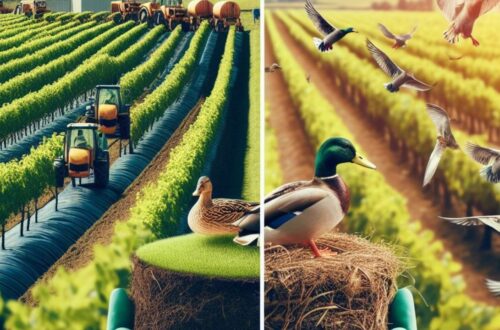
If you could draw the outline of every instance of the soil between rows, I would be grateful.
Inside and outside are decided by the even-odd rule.
[[[302,49],[295,40],[291,37],[281,21],[275,17],[280,34],[288,47],[302,67],[311,75],[311,81],[333,105],[337,113],[343,119],[344,123],[356,138],[357,143],[367,152],[366,156],[378,166],[378,170],[382,173],[389,184],[403,195],[408,201],[407,207],[413,219],[419,219],[424,228],[432,230],[439,239],[443,242],[446,249],[451,252],[455,259],[461,262],[463,266],[461,273],[467,284],[466,293],[473,299],[492,305],[500,305],[499,301],[488,291],[485,285],[485,278],[490,277],[494,279],[500,277],[500,270],[495,268],[500,257],[493,252],[479,252],[480,240],[477,234],[475,241],[466,240],[467,231],[452,224],[445,223],[437,218],[443,212],[436,204],[434,200],[421,189],[421,178],[416,178],[412,174],[392,151],[383,138],[383,132],[379,132],[354,106],[339,93],[330,77],[334,73],[318,66],[312,56]],[[267,78],[268,82],[266,86],[268,101],[271,105],[281,89],[288,93],[286,86],[278,86],[285,83],[279,72],[272,74],[281,78]],[[278,116],[277,120],[270,121],[278,126],[273,126],[277,132],[278,144],[281,148],[279,131],[295,131],[303,128],[302,124],[294,126],[281,126],[282,121]],[[287,117],[298,116],[290,100],[288,104],[271,106],[271,119],[276,108],[281,107],[289,109]],[[275,61],[274,55],[266,53],[266,65]],[[287,163],[294,160],[287,154]],[[334,51],[327,56],[335,56]],[[267,52],[271,51],[271,47],[267,47]],[[296,166],[302,166],[299,160]],[[297,150],[298,155],[304,153]],[[309,162],[311,169],[313,163]],[[266,40],[266,46],[270,43]],[[307,153],[306,147],[303,152]]]
[[[94,246],[97,244],[106,245],[110,243],[114,232],[115,223],[128,220],[130,213],[130,209],[135,205],[137,194],[143,187],[156,181],[168,162],[171,150],[177,146],[181,141],[184,134],[196,119],[203,103],[201,100],[194,109],[192,109],[161,150],[145,169],[125,191],[121,199],[110,207],[104,215],[98,220],[79,238],[57,262],[53,264],[45,274],[35,282],[35,284],[19,299],[28,305],[34,306],[38,303],[31,297],[31,289],[40,282],[45,282],[51,279],[59,267],[63,266],[66,270],[73,271],[83,267],[92,260],[94,253]]]

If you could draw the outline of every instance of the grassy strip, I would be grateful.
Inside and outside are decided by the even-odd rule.
[[[122,99],[125,103],[130,104],[144,93],[144,89],[151,84],[158,75],[159,75],[174,52],[183,34],[180,25],[171,34],[168,38],[158,49],[153,52],[148,60],[133,70],[126,74],[120,79],[121,93]]]
[[[351,232],[368,235],[377,240],[389,240],[405,247],[415,267],[412,272],[416,280],[416,287],[422,294],[432,308],[426,307],[420,297],[416,297],[416,306],[420,327],[427,329],[451,329],[456,327],[445,326],[456,321],[456,316],[450,319],[449,315],[467,315],[465,319],[460,319],[461,324],[465,324],[471,329],[484,329],[486,324],[494,324],[493,316],[499,313],[497,309],[484,306],[469,299],[464,293],[465,282],[457,273],[460,269],[460,265],[452,260],[451,255],[444,250],[442,243],[434,238],[432,232],[422,229],[418,221],[412,221],[405,205],[406,200],[386,183],[382,175],[376,172],[365,171],[350,166],[340,167],[339,172],[345,179],[351,190],[352,205],[345,222]],[[315,88],[310,86],[303,78],[305,74],[290,52],[278,33],[275,23],[270,16],[266,20],[278,61],[282,64],[284,76],[289,88],[291,96],[300,113],[313,145],[317,147],[326,139],[332,136],[343,136],[356,143],[353,137],[336,114],[329,101]],[[308,37],[301,36],[305,41],[309,41]],[[359,76],[359,65],[357,71]]]
[[[163,83],[147,96],[143,102],[131,108],[131,119],[132,123],[131,132],[131,139],[136,144],[142,136],[151,126],[167,107],[175,101],[182,89],[184,83],[197,63],[203,49],[204,42],[209,34],[209,27],[207,23],[203,23],[200,27],[191,41],[190,46],[179,63],[178,62]]]
[[[203,276],[223,278],[259,278],[259,249],[256,247],[245,247],[237,245],[232,241],[233,236],[210,236],[194,234],[188,234],[161,240],[145,245],[137,250],[137,256],[142,260],[149,264],[161,268],[183,273],[195,274]]]
[[[157,195],[151,200],[154,189],[161,189],[162,185],[144,187],[131,211],[131,218],[125,223],[120,223],[116,225],[112,241],[107,247],[96,246],[93,260],[88,264],[75,272],[69,273],[62,268],[58,270],[52,279],[46,283],[39,283],[32,290],[33,298],[40,302],[39,306],[31,308],[18,301],[9,301],[7,305],[8,313],[6,327],[10,329],[14,328],[19,330],[38,329],[94,329],[105,328],[109,294],[115,287],[128,287],[131,263],[130,257],[138,247],[149,241],[153,238],[153,234],[146,229],[142,220],[144,214],[163,213],[167,200],[161,201]],[[214,122],[206,120],[213,115],[217,104],[214,95],[212,106],[203,110],[193,126],[189,129],[190,135],[183,137],[183,142],[174,149],[177,155],[191,155],[191,145],[197,141],[206,141],[206,136],[201,132],[197,133],[195,129],[200,129],[202,121],[211,126]],[[177,156],[174,158],[170,157],[169,163],[162,172],[161,177],[172,176],[174,180],[183,180],[182,176],[170,171],[173,166],[183,159]],[[188,157],[198,168],[204,161],[204,154],[196,153],[197,157]],[[68,305],[68,301],[75,302]]]
[[[245,164],[243,190],[242,195],[245,199],[252,200],[259,200],[260,194],[260,105],[260,29],[250,31],[250,65],[249,98],[250,104],[248,120],[248,124],[247,149],[244,162]]]
[[[19,46],[24,42],[32,38],[37,38],[41,35],[45,35],[48,28],[53,28],[46,22],[41,22],[35,27],[30,27],[26,29],[22,30],[16,29],[12,36],[4,38],[0,40],[0,51],[2,51]]]

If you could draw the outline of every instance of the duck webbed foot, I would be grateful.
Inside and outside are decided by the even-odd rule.
[[[476,47],[480,45],[479,41],[476,39],[471,35],[470,37],[474,46]]]
[[[337,252],[335,252],[329,249],[330,248],[325,248],[319,249],[316,244],[313,240],[311,240],[307,242],[307,245],[310,247],[313,254],[315,258],[331,256],[333,256],[337,255]]]

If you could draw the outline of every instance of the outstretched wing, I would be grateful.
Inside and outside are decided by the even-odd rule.
[[[486,281],[486,285],[492,294],[496,295],[500,295],[500,281],[495,281],[488,279]]]
[[[437,129],[437,133],[442,136],[445,136],[446,131],[451,129],[450,128],[450,120],[448,115],[446,111],[442,108],[436,105],[432,104],[427,104],[427,108],[426,108],[429,115],[429,116],[435,125]]]
[[[499,157],[500,157],[500,152],[496,150],[484,147],[479,146],[479,145],[468,142],[467,143],[465,149],[465,150],[470,156],[472,158],[476,161],[484,165],[489,165],[492,159]]]
[[[431,180],[435,173],[440,161],[442,155],[444,150],[444,147],[437,141],[434,149],[429,159],[426,169],[424,177],[423,186],[426,186]]]
[[[393,33],[389,31],[387,27],[380,23],[378,23],[378,26],[380,30],[381,30],[384,35],[385,36],[390,39],[396,39],[396,37]]]
[[[500,4],[500,0],[482,0],[481,2],[481,6],[479,14],[479,16],[484,14],[496,7],[496,6]]]
[[[403,88],[404,87],[412,88],[418,91],[427,91],[433,88],[432,87],[432,86],[421,81],[413,77],[411,77],[403,84]]]
[[[368,49],[379,66],[386,74],[394,78],[395,77],[402,73],[402,71],[385,53],[378,48],[367,38],[366,44]]]
[[[449,21],[453,21],[457,15],[463,9],[465,4],[465,0],[437,0],[437,3],[439,7],[444,15]]]
[[[326,20],[322,17],[322,16],[314,7],[310,0],[306,0],[305,9],[309,17],[317,29],[319,31],[325,36],[331,33],[336,30],[336,28]]]
[[[460,217],[456,218],[440,217],[442,219],[459,225],[466,226],[479,226],[486,225],[500,232],[500,215],[493,215],[489,216],[482,216]]]
[[[414,33],[416,32],[417,28],[417,26],[414,26],[412,30],[408,33],[403,35],[400,35],[399,38],[404,40],[406,41],[412,38]]]

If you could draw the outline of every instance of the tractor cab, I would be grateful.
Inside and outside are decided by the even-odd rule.
[[[164,24],[170,31],[174,30],[177,25],[181,24],[184,31],[189,31],[191,27],[191,24],[187,8],[182,6],[182,0],[160,0],[161,7],[155,13],[153,18],[155,25]]]
[[[115,137],[121,139],[129,139],[130,135],[130,114],[129,112],[130,106],[122,104],[120,93],[120,85],[98,85],[96,88],[96,96],[91,105],[87,107],[86,116],[87,123],[97,123],[100,131],[110,138]]]
[[[56,177],[56,187],[64,187],[64,177],[70,177],[74,187],[76,178],[89,178],[93,173],[95,185],[99,187],[105,187],[109,179],[109,155],[107,141],[106,137],[98,130],[98,124],[82,123],[74,123],[68,125],[65,137],[63,156],[55,160],[54,165]]]

